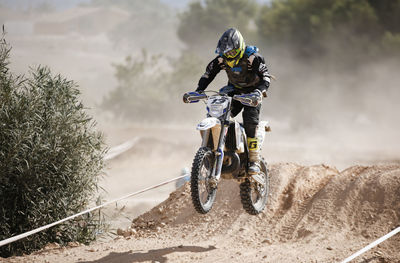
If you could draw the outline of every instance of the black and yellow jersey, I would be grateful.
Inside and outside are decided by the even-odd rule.
[[[264,59],[258,52],[258,48],[251,46],[246,46],[245,53],[237,65],[231,68],[227,64],[223,57],[219,55],[208,64],[205,72],[198,82],[198,87],[196,91],[204,91],[207,87],[221,70],[225,70],[228,77],[228,84],[240,90],[244,93],[250,92],[256,89],[260,90],[262,92],[268,89],[270,82],[270,75]]]

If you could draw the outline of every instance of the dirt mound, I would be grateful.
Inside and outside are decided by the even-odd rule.
[[[282,232],[289,234],[296,226],[296,222],[301,220],[309,202],[333,177],[338,175],[339,173],[336,169],[322,165],[318,166],[306,167],[294,164],[278,164],[270,167],[271,185],[271,191],[269,196],[268,207],[264,213],[256,217],[246,214],[242,207],[239,195],[239,186],[237,182],[233,180],[223,180],[220,184],[218,189],[216,202],[211,212],[205,215],[198,214],[193,208],[190,196],[190,185],[188,183],[176,191],[170,194],[168,199],[148,212],[140,216],[133,221],[132,228],[136,231],[138,235],[145,236],[154,234],[151,230],[164,226],[177,227],[181,226],[188,229],[189,236],[192,227],[197,229],[207,223],[205,234],[208,236],[216,232],[223,233],[225,230],[232,229],[232,224],[237,223],[239,227],[254,224],[254,228],[263,226],[254,222],[255,218],[262,218],[264,222],[271,226],[272,222],[280,222],[274,228],[274,232],[279,233],[277,236],[282,237]],[[247,223],[242,224],[242,221]]]
[[[206,215],[199,215],[192,207],[190,196],[190,189],[188,184],[172,193],[166,201],[134,220],[132,226],[135,237],[148,237],[171,236],[180,237],[197,242],[224,237],[231,238],[230,243],[235,245],[248,246],[266,244],[276,245],[281,244],[293,247],[303,246],[312,252],[313,242],[321,250],[308,256],[298,251],[294,259],[309,260],[313,258],[321,258],[328,261],[343,259],[362,246],[353,246],[354,242],[366,244],[387,233],[399,224],[400,212],[400,165],[373,166],[369,167],[355,166],[340,172],[334,168],[323,165],[306,167],[294,164],[278,164],[270,166],[271,192],[267,208],[263,214],[255,217],[245,213],[240,202],[238,184],[234,181],[224,181],[220,184],[216,203],[211,212]],[[392,260],[400,260],[400,253],[396,248],[399,244],[400,237],[394,237],[380,246],[379,256],[369,253],[370,257]],[[282,259],[290,255],[275,253],[275,257],[269,258],[270,262],[282,262]]]
[[[28,256],[11,258],[3,262],[95,262],[99,263],[138,262],[339,262],[398,226],[400,222],[400,165],[355,166],[340,172],[334,168],[325,165],[305,166],[288,163],[270,165],[271,189],[268,205],[264,212],[257,216],[251,216],[243,210],[239,197],[239,187],[236,181],[225,180],[220,183],[215,204],[212,210],[206,215],[200,215],[193,208],[190,196],[190,188],[188,183],[171,194],[168,199],[134,220],[130,229],[126,231],[120,231],[121,237],[112,242],[94,244],[89,247],[81,246],[65,249],[44,250]],[[353,262],[400,262],[400,235],[396,235],[358,258]]]

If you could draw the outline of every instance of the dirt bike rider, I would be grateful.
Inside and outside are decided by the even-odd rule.
[[[253,106],[247,106],[235,100],[232,101],[232,108],[231,113],[233,117],[240,113],[243,108],[243,125],[247,136],[247,140],[249,151],[249,161],[248,174],[258,174],[260,171],[259,141],[256,137],[256,131],[259,120],[262,96],[266,97],[266,93],[270,84],[270,76],[263,57],[258,52],[258,48],[254,46],[246,46],[243,38],[240,32],[234,28],[230,28],[221,35],[215,52],[219,55],[209,63],[203,76],[200,78],[196,92],[203,92],[221,70],[225,70],[228,77],[228,85],[221,89],[220,92],[225,92],[230,96],[242,94],[250,94],[253,102]]]

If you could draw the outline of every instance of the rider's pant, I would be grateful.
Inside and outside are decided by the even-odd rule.
[[[253,107],[244,105],[240,102],[235,100],[232,100],[231,114],[233,118],[240,113],[243,109],[242,115],[243,119],[243,125],[247,136],[247,140],[249,152],[249,162],[258,162],[260,158],[259,155],[261,145],[259,145],[259,140],[256,136],[256,130],[259,123],[259,118],[261,107],[261,102],[257,107]],[[226,92],[230,96],[237,94],[247,93],[242,90],[236,89],[231,85],[227,85],[219,91]],[[249,91],[253,89],[250,88]]]
[[[243,125],[247,136],[247,140],[249,152],[249,162],[257,162],[261,159],[259,155],[260,149],[259,140],[256,136],[256,132],[257,126],[259,122],[259,116],[261,107],[261,103],[256,107],[245,106],[238,101],[232,101],[232,108],[231,110],[232,116],[236,116],[243,108],[243,114],[242,112],[243,120]]]
[[[243,124],[247,137],[254,138],[256,133],[256,129],[259,122],[259,116],[261,108],[261,102],[257,107],[245,106],[240,101],[232,100],[231,114],[233,118],[234,117],[239,114],[243,108],[242,118],[243,116]],[[220,92],[223,92],[231,96],[238,94],[241,94],[253,91],[255,87],[250,87],[245,90],[235,88],[232,84],[228,83],[228,85],[220,89]]]
[[[232,103],[232,107],[231,111],[232,117],[237,116],[243,108],[242,118],[243,116],[243,124],[247,137],[249,137],[254,138],[256,133],[256,129],[259,122],[259,116],[261,108],[261,104],[260,104],[256,107],[252,107],[243,105],[241,102],[233,100]]]

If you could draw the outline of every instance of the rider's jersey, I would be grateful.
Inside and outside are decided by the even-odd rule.
[[[257,54],[258,48],[251,46],[247,46],[244,55],[236,66],[232,68],[228,66],[222,56],[218,56],[209,63],[204,74],[199,81],[197,91],[201,91],[205,90],[215,77],[221,70],[225,70],[228,77],[229,85],[231,85],[238,89],[243,90],[243,92],[250,92],[258,88],[261,92],[268,89],[270,82],[270,76],[264,59],[258,52]]]

